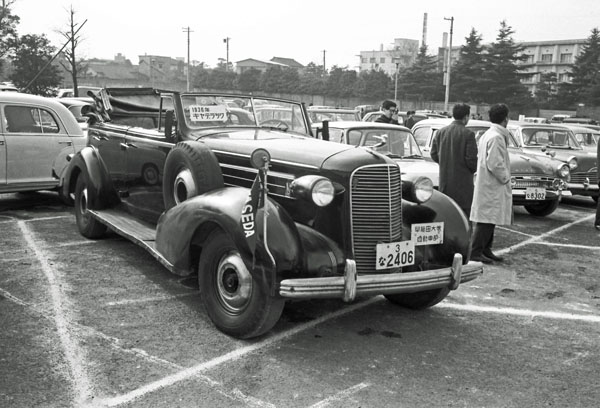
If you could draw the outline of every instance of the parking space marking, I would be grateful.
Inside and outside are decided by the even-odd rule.
[[[509,228],[502,226],[496,226],[496,228],[512,233],[514,233],[530,237],[534,237],[535,235],[530,234]]]
[[[201,363],[143,386],[120,396],[110,398],[98,401],[101,403],[111,407],[122,405],[130,402],[145,395],[169,386],[197,375],[199,373],[209,370],[222,364],[234,361],[254,352],[270,346],[287,338],[312,328],[325,322],[345,315],[368,306],[374,303],[381,301],[383,297],[374,297],[325,315],[311,321],[307,322],[251,345],[245,346],[208,361]]]
[[[600,315],[577,314],[560,312],[544,311],[539,311],[527,309],[520,309],[505,307],[482,306],[452,303],[445,301],[435,306],[435,307],[465,311],[474,312],[492,313],[525,317],[532,318],[538,317],[559,320],[563,320],[582,321],[590,323],[600,323]]]
[[[513,250],[532,243],[543,240],[546,237],[569,228],[574,225],[584,222],[587,222],[595,218],[595,214],[593,214],[578,220],[569,223],[544,233],[538,236],[534,236],[526,240],[509,247],[501,249],[497,251],[499,255],[505,254]]]
[[[197,292],[192,293],[187,293],[174,295],[164,296],[159,296],[146,298],[136,299],[127,299],[119,301],[107,302],[106,305],[111,306],[125,305],[134,304],[155,302],[166,301],[180,298],[185,297],[195,296],[199,296]]]
[[[70,218],[74,217],[71,215],[51,216],[45,217],[35,218],[24,220],[15,218],[11,216],[0,215],[0,217],[6,218],[8,220],[4,221],[0,221],[0,224],[8,223],[21,222],[25,222],[42,221],[58,219],[66,218]]]
[[[552,242],[533,242],[532,245],[542,245],[558,247],[562,247],[573,248],[591,250],[600,250],[600,246],[591,246],[572,244],[550,243]]]
[[[49,260],[49,255],[41,248],[37,245],[34,233],[29,227],[25,221],[18,221],[17,223],[28,246],[40,263],[41,268],[49,284],[48,289],[52,300],[53,318],[70,371],[70,376],[76,396],[76,401],[77,405],[82,405],[92,397],[92,387],[88,378],[87,373],[84,367],[84,354],[76,340],[73,337],[71,333],[71,323],[70,312],[68,308],[68,303],[64,296],[64,291],[68,290],[66,283],[59,280],[57,271],[52,266]]]
[[[370,386],[372,384],[366,383],[360,383],[356,385],[335,394],[311,406],[310,408],[321,408],[325,407],[329,405],[333,402],[341,401],[361,390]]]

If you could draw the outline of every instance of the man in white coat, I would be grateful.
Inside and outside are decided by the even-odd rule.
[[[477,170],[475,179],[473,201],[469,220],[475,222],[471,248],[471,260],[487,263],[502,262],[502,258],[493,254],[492,249],[495,225],[508,225],[512,223],[512,196],[510,162],[507,148],[510,135],[507,128],[509,109],[505,104],[494,104],[489,111],[489,118],[492,123],[491,127],[481,137],[479,141]]]

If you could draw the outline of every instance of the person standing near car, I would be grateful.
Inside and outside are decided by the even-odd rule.
[[[473,176],[477,168],[477,146],[474,132],[466,128],[469,119],[470,109],[469,105],[462,103],[453,106],[453,122],[437,132],[432,142],[430,153],[432,159],[439,164],[439,190],[454,200],[464,212],[468,219],[470,215],[474,189]]]
[[[408,111],[407,112],[407,117],[405,121],[404,122],[404,126],[408,128],[408,129],[412,129],[412,128],[416,122],[414,118],[414,116],[416,112],[414,110],[410,110]]]
[[[399,124],[398,119],[398,112],[396,103],[390,100],[386,100],[382,103],[381,107],[383,114],[378,117],[374,122],[380,123]]]
[[[507,128],[509,110],[506,104],[495,104],[490,108],[489,118],[492,123],[491,127],[484,133],[479,141],[477,169],[475,181],[473,201],[470,216],[470,221],[475,222],[471,248],[471,260],[478,261],[485,263],[502,262],[503,258],[495,255],[491,249],[496,225],[510,225],[512,221],[512,195],[510,161],[507,147],[510,135]]]

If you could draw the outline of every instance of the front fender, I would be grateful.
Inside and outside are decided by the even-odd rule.
[[[303,253],[299,234],[293,221],[284,209],[267,197],[267,230],[268,248],[274,259],[274,266],[263,244],[263,213],[259,210],[256,221],[257,241],[255,260],[248,245],[240,221],[242,208],[248,197],[250,189],[239,187],[224,187],[189,199],[165,212],[161,216],[158,223],[156,237],[156,250],[178,269],[193,270],[199,254],[193,253],[194,244],[201,246],[208,233],[215,227],[222,229],[231,239],[239,251],[247,268],[259,280],[266,280],[272,289],[277,281],[277,275],[285,271],[296,271],[302,268]],[[268,271],[268,276],[262,277],[262,271]]]
[[[417,223],[444,222],[444,235],[443,244],[416,246],[417,258],[422,258],[421,262],[447,266],[451,265],[455,253],[462,253],[464,265],[468,262],[470,253],[470,241],[469,222],[460,208],[453,200],[444,194],[434,190],[431,198],[423,204],[419,204],[403,200],[402,212],[403,216],[403,240],[411,240],[411,225]],[[415,267],[420,266],[416,262]]]
[[[74,194],[76,185],[77,179],[82,173],[87,175],[88,187],[91,191],[88,205],[93,209],[97,209],[109,207],[119,202],[118,196],[113,186],[109,175],[102,161],[96,148],[91,146],[87,146],[74,155],[70,162],[65,173],[63,189],[63,193],[67,196]]]

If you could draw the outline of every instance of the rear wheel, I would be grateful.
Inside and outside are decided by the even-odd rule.
[[[100,238],[106,231],[108,228],[97,220],[89,213],[88,208],[93,191],[88,188],[88,183],[85,175],[81,174],[78,178],[76,183],[74,207],[75,211],[77,227],[82,235],[88,238]]]
[[[206,240],[207,244],[203,247],[199,262],[198,279],[204,306],[212,322],[223,332],[237,338],[250,338],[258,336],[270,330],[280,318],[285,301],[283,299],[270,296],[266,284],[258,281],[250,274],[233,242],[222,230],[216,230]]]
[[[535,216],[546,216],[552,213],[558,208],[559,204],[559,200],[557,199],[555,200],[547,201],[543,201],[538,203],[532,204],[528,204],[524,206],[527,211],[531,214]]]
[[[448,288],[434,289],[420,292],[385,295],[387,300],[393,303],[407,308],[419,310],[429,308],[442,301],[447,296],[450,291],[449,287]]]

